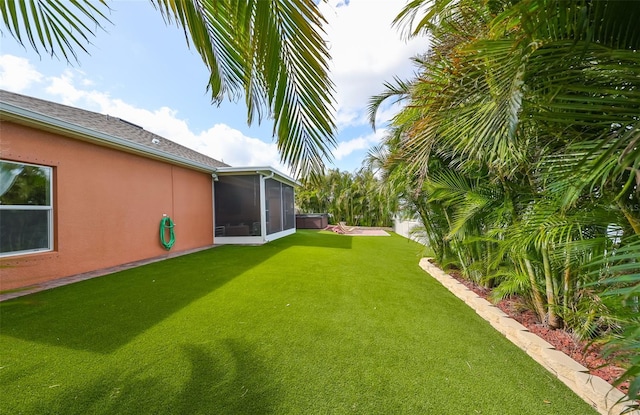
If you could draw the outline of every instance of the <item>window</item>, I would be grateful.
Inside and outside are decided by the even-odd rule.
[[[12,255],[53,250],[53,237],[52,174],[52,168],[43,166],[0,160],[0,256]]]

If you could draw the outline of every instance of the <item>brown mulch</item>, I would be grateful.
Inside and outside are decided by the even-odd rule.
[[[590,345],[588,341],[580,340],[574,335],[563,329],[551,329],[540,322],[534,312],[525,308],[522,300],[516,297],[512,297],[494,304],[505,313],[526,327],[532,333],[537,335],[555,347],[555,349],[561,351],[582,365],[589,369],[589,373],[599,377],[611,384],[625,371],[614,365],[603,356],[602,346],[595,344]],[[481,297],[489,301],[490,290],[464,278],[457,271],[447,271],[451,276]],[[617,387],[623,394],[627,392],[630,383],[626,382]]]

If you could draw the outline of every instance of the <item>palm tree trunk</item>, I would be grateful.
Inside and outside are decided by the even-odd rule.
[[[543,298],[538,288],[535,273],[533,267],[531,263],[528,259],[524,259],[523,261],[525,265],[523,268],[525,269],[529,278],[531,286],[533,304],[535,309],[536,313],[541,321],[544,321],[546,316],[545,308]]]
[[[565,266],[563,280],[563,306],[566,310],[569,305],[569,300],[571,296],[571,272],[570,257],[569,252],[565,252]]]
[[[450,245],[455,252],[457,256],[465,278],[469,277],[468,269],[465,261],[462,255],[462,250],[460,246],[460,242],[452,238]],[[447,222],[449,230],[451,228],[451,221],[446,209],[442,209]]]
[[[429,246],[433,249],[436,259],[440,263],[442,263],[444,259],[445,250],[443,241],[440,233],[436,232],[431,216],[432,214],[429,208],[428,204],[422,202],[419,197],[411,197],[412,202],[416,208],[417,212],[420,217],[426,232],[429,239]]]
[[[556,299],[554,290],[553,277],[546,245],[544,245],[541,250],[542,254],[544,271],[547,302],[547,308],[548,324],[550,328],[555,329],[560,328],[562,324],[556,313]]]
[[[486,278],[489,274],[491,270],[489,265],[493,255],[492,244],[491,242],[487,242],[484,244],[487,253],[484,262],[485,266],[483,271],[484,273],[483,277],[485,280],[484,285],[483,283],[484,288],[491,289],[494,285],[494,278]]]

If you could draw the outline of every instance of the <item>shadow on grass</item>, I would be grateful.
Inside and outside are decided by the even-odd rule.
[[[252,348],[238,340],[226,339],[214,353],[211,349],[191,344],[183,345],[181,359],[185,359],[190,370],[184,383],[175,383],[160,374],[149,376],[142,376],[138,373],[115,370],[101,376],[96,377],[90,382],[77,387],[72,387],[48,401],[40,401],[31,413],[48,414],[177,414],[260,414],[273,413],[280,398],[278,388],[260,360],[252,352]]]
[[[214,291],[239,275],[287,248],[298,245],[344,249],[351,248],[351,238],[321,234],[317,232],[304,231],[261,246],[223,246],[119,272],[106,276],[80,282],[7,301],[0,303],[0,311],[2,318],[2,335],[52,345],[101,353],[109,353],[126,344],[138,335],[194,301]]]
[[[253,355],[252,349],[238,340],[227,340],[225,344],[234,361],[235,365],[230,369],[225,370],[213,356],[203,349],[194,345],[186,346],[185,350],[192,364],[192,374],[182,393],[175,401],[175,409],[167,412],[180,414],[199,413],[232,414],[247,413],[258,414],[273,413],[275,404],[278,399],[278,390],[261,361]]]

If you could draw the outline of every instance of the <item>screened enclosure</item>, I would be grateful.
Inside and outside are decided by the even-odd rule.
[[[295,232],[294,186],[298,185],[296,181],[270,168],[251,169],[227,168],[220,168],[217,173],[217,178],[214,184],[214,202],[215,244],[226,244],[263,243]]]

